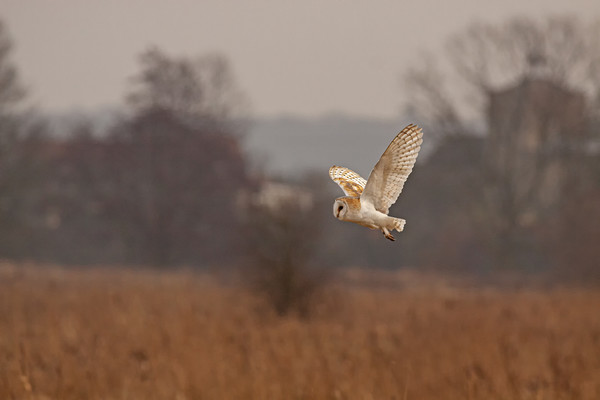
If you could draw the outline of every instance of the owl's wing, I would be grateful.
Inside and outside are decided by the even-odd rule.
[[[406,127],[394,138],[377,163],[371,173],[369,177],[360,201],[367,201],[372,203],[378,211],[387,214],[391,205],[394,204],[402,190],[405,182],[412,170],[422,143],[422,129],[415,125],[411,124]]]
[[[338,184],[347,196],[360,197],[366,185],[367,181],[358,174],[348,168],[336,166],[332,166],[329,170],[329,174],[332,180]]]

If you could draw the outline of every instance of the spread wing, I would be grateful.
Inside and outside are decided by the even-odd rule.
[[[401,131],[392,141],[379,160],[370,174],[361,199],[372,203],[378,211],[387,214],[391,205],[395,203],[403,188],[404,184],[412,170],[422,143],[422,129],[415,125],[410,124]]]
[[[358,174],[348,168],[336,166],[332,166],[329,171],[330,178],[339,185],[347,196],[360,197],[367,182],[367,181]]]

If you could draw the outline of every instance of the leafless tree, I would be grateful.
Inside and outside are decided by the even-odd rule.
[[[5,117],[18,111],[21,106],[26,93],[24,88],[19,79],[18,73],[16,68],[10,60],[12,49],[12,42],[4,23],[0,21],[0,108],[0,113]]]
[[[410,95],[408,107],[409,111],[416,114],[416,118],[432,129],[434,135],[438,137],[453,136],[463,134],[467,129],[456,105],[456,101],[446,84],[446,78],[435,64],[432,55],[425,54],[422,61],[418,66],[409,68],[405,76],[407,91]]]
[[[539,21],[524,17],[511,19],[500,25],[476,23],[450,37],[446,45],[447,55],[443,57],[425,53],[414,67],[410,67],[403,78],[411,97],[408,101],[411,108],[415,108],[419,115],[427,119],[434,131],[456,133],[456,126],[467,129],[466,124],[474,119],[482,120],[487,108],[490,92],[512,85],[524,77],[542,76],[558,85],[580,90],[591,98],[597,97],[600,92],[600,21],[588,26],[572,16],[556,16]]]
[[[231,129],[232,123],[245,117],[248,107],[248,102],[243,92],[239,89],[227,58],[217,53],[203,55],[195,58],[183,57],[172,57],[154,46],[140,55],[141,72],[132,79],[134,85],[126,100],[134,111],[139,114],[145,110],[156,109],[168,110],[188,122],[212,120],[222,124],[227,123]]]
[[[168,111],[157,110],[139,115],[134,119],[118,126],[110,137],[103,162],[107,169],[106,184],[104,195],[106,210],[122,227],[124,239],[137,254],[131,254],[136,261],[157,265],[190,263],[206,263],[221,255],[226,255],[236,241],[235,201],[237,192],[247,184],[244,158],[236,139],[219,131],[218,127],[200,129],[184,124]]]
[[[36,191],[42,178],[42,170],[38,154],[41,137],[44,131],[43,125],[26,103],[26,91],[19,77],[18,70],[11,60],[12,42],[4,24],[0,20],[0,222],[0,257],[22,257],[27,250],[28,243],[33,239],[36,228],[35,218],[40,196]]]
[[[473,218],[484,218],[489,241],[495,249],[499,265],[514,263],[518,247],[529,240],[531,227],[551,209],[559,206],[561,194],[572,190],[578,178],[579,159],[589,135],[595,110],[592,105],[600,92],[600,42],[597,38],[599,24],[587,25],[572,17],[560,16],[538,21],[526,18],[514,18],[501,25],[475,24],[451,37],[447,45],[447,59],[430,57],[406,74],[407,83],[415,100],[414,106],[440,137],[472,132],[475,126],[486,126],[483,163],[473,167],[481,170],[485,196],[480,200],[487,208],[474,210]]]
[[[245,236],[246,260],[243,266],[243,278],[248,286],[271,305],[278,315],[286,315],[294,312],[303,317],[307,317],[314,309],[315,303],[330,275],[326,273],[326,269],[316,265],[314,257],[317,245],[321,237],[322,221],[317,209],[323,206],[310,190],[300,185],[264,183],[261,190],[242,197],[243,231]]]
[[[241,151],[234,126],[243,97],[236,84],[226,58],[216,55],[203,56],[196,59],[170,57],[155,47],[140,56],[141,70],[134,81],[134,87],[127,97],[133,114],[117,126],[109,136],[103,161],[107,169],[106,184],[104,190],[105,210],[120,224],[124,242],[130,244],[130,256],[134,261],[158,265],[193,263],[205,264],[220,256],[231,255],[231,246],[236,236],[235,205],[236,193],[248,183],[244,156]]]
[[[171,59],[157,49],[147,52],[143,57],[138,81],[129,97],[132,102],[130,112],[119,119],[109,131],[95,136],[84,126],[77,127],[75,135],[53,142],[53,155],[48,165],[53,174],[46,184],[47,208],[57,221],[56,234],[49,241],[62,260],[69,262],[114,262],[160,266],[183,265],[204,265],[229,262],[236,256],[239,227],[235,212],[237,192],[249,184],[246,163],[232,119],[235,100],[230,93],[219,93],[219,88],[237,90],[226,64],[210,61],[206,71],[188,59]],[[68,240],[74,248],[67,254]]]

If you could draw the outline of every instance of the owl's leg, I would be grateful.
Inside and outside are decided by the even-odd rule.
[[[381,230],[385,237],[390,240],[393,241],[395,241],[395,239],[392,234],[391,234],[387,228],[383,227],[382,226]]]

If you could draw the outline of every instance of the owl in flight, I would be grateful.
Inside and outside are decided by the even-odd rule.
[[[334,215],[338,220],[353,222],[371,229],[380,229],[386,238],[393,241],[395,240],[390,231],[396,230],[400,232],[404,229],[406,220],[388,216],[389,207],[395,203],[403,188],[404,184],[412,170],[422,143],[422,130],[418,126],[410,124],[401,131],[392,141],[376,164],[367,180],[346,167],[332,166],[329,170],[330,178],[339,185],[346,195],[335,200],[333,210]]]

